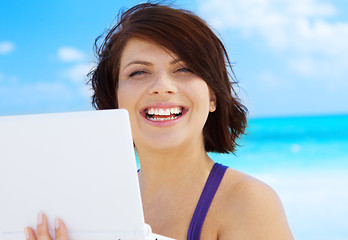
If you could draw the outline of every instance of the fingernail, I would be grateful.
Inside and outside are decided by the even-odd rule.
[[[28,228],[25,228],[24,231],[26,239],[29,239],[29,232]]]
[[[55,228],[57,231],[60,227],[60,222],[59,218],[55,218],[54,223]]]
[[[43,213],[41,212],[39,212],[37,216],[37,225],[41,225],[43,221]]]

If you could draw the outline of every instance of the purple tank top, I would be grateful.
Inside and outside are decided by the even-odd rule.
[[[228,167],[222,165],[218,163],[215,163],[209,175],[199,200],[192,218],[190,224],[187,237],[187,240],[199,240],[200,238],[202,227],[206,216],[213,199],[218,188],[224,175],[226,170]]]

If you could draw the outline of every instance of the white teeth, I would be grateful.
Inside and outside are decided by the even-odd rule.
[[[154,115],[155,113],[154,108],[151,108],[147,109],[147,114]]]
[[[181,111],[181,107],[177,107],[173,108],[149,108],[146,110],[147,114],[152,115],[166,116],[170,116],[172,114],[180,114],[182,110]]]
[[[179,108],[172,108],[171,111],[172,114],[180,114],[181,113],[181,109]]]

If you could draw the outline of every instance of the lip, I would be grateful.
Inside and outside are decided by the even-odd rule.
[[[165,127],[174,125],[180,121],[181,121],[188,111],[188,107],[178,103],[173,103],[169,102],[165,103],[160,102],[162,103],[157,103],[151,104],[146,106],[140,110],[140,114],[145,120],[148,124],[159,127]],[[177,108],[175,107],[180,107],[182,108],[182,112],[180,117],[173,119],[161,121],[155,121],[149,120],[146,116],[145,110],[151,108]]]

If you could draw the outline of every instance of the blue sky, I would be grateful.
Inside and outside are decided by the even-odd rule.
[[[177,0],[175,5],[191,10],[208,22],[225,44],[234,65],[234,69],[240,84],[239,92],[252,117],[330,114],[348,114],[348,14],[348,2],[344,0],[222,0],[211,0],[191,1]],[[54,112],[91,110],[89,87],[84,85],[85,75],[95,64],[93,49],[94,39],[105,31],[114,21],[120,8],[131,6],[142,1],[111,0],[98,2],[88,0],[66,1],[31,1],[16,0],[2,2],[0,8],[0,115],[24,114]]]

